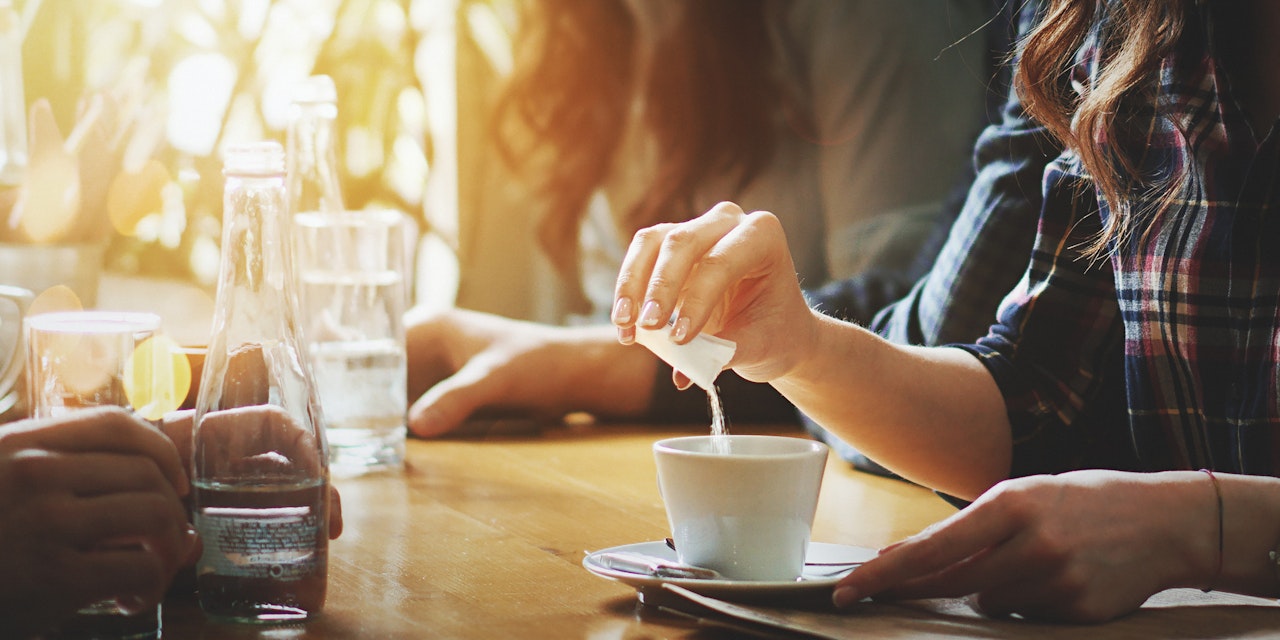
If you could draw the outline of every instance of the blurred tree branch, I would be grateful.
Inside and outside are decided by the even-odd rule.
[[[197,244],[221,241],[216,226],[204,221],[221,219],[221,147],[234,136],[255,135],[284,140],[279,107],[269,101],[281,99],[283,84],[316,72],[333,76],[339,92],[338,144],[342,185],[349,207],[383,206],[402,209],[421,221],[425,175],[418,186],[403,179],[405,150],[418,154],[408,166],[428,166],[431,143],[420,133],[407,140],[408,132],[426,132],[424,124],[405,120],[420,115],[403,107],[406,97],[420,101],[424,91],[413,68],[418,35],[408,22],[416,4],[436,0],[267,0],[110,0],[46,2],[39,0],[16,0],[15,4],[30,25],[23,49],[27,103],[46,97],[61,128],[70,130],[84,97],[99,91],[117,95],[123,121],[137,120],[140,125],[127,128],[130,136],[156,138],[120,141],[161,162],[180,191],[185,221],[179,246],[168,246],[148,237],[114,237],[108,259],[114,269],[188,277],[199,272],[189,264]],[[220,56],[234,73],[230,98],[217,123],[211,150],[200,154],[180,150],[172,141],[173,76],[183,61],[199,56]],[[290,30],[311,32],[330,23],[333,27],[312,43]],[[281,58],[280,42],[296,45]],[[301,26],[289,16],[306,18]],[[276,48],[263,49],[269,39]]]

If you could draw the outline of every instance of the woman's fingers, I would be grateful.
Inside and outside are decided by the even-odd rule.
[[[166,556],[184,556],[186,551],[185,541],[187,526],[186,511],[178,500],[154,492],[137,491],[104,495],[75,501],[67,506],[70,513],[61,514],[58,524],[68,533],[70,541],[81,546],[90,546],[106,541],[145,538],[154,538],[163,543]],[[183,558],[176,557],[175,564]]]
[[[695,270],[702,276],[704,265],[711,259],[724,260],[724,253],[714,251],[727,236],[736,230],[744,215],[740,208],[730,203],[721,203],[699,218],[678,226],[665,235],[647,284],[637,323],[640,328],[655,329],[662,327],[678,307],[687,301],[686,289]],[[694,327],[681,326],[676,330],[685,332],[685,341],[702,327],[698,325]]]
[[[613,323],[620,327],[633,329],[638,323],[644,298],[653,269],[666,235],[678,225],[671,223],[664,223],[638,231],[633,238],[624,257],[615,286],[615,301],[611,316]]]
[[[184,409],[165,414],[159,426],[164,434],[172,441],[178,452],[179,458],[188,474],[191,461],[192,445],[192,431],[195,409]]]
[[[743,295],[742,283],[767,276],[780,270],[787,283],[795,284],[795,272],[786,245],[780,222],[772,213],[759,211],[737,217],[737,225],[728,229],[716,243],[705,251],[697,263],[695,273],[684,281],[678,304],[678,315],[674,324],[673,338],[679,343],[685,343],[701,332],[712,318],[719,314],[722,322],[729,323],[735,319],[734,313],[745,310],[745,306],[759,302],[753,297]],[[773,307],[781,301],[770,299],[760,303],[760,307]],[[654,280],[659,279],[656,268]],[[782,255],[776,252],[780,246]]]
[[[187,560],[194,540],[187,523],[186,510],[174,496],[152,491],[133,491],[86,498],[73,498],[69,496],[48,496],[20,511],[32,521],[29,527],[32,533],[43,538],[46,542],[84,551],[143,548],[158,557],[170,575]]]
[[[328,534],[330,539],[337,539],[343,531],[344,525],[340,494],[335,486],[330,485],[329,492],[330,505],[329,508],[329,519]]]
[[[313,429],[278,405],[263,404],[237,407],[205,413],[194,435],[205,447],[214,447],[225,455],[241,473],[262,473],[271,468],[278,472],[288,467],[293,471],[311,474],[317,473],[323,462]]]
[[[77,496],[88,497],[128,491],[159,491],[177,500],[179,496],[169,480],[151,458],[141,455],[106,453],[82,453],[70,454],[32,449],[21,451],[10,458],[8,474],[29,489],[63,491]]]
[[[73,453],[82,452],[101,452],[145,455],[153,461],[180,495],[185,495],[189,488],[183,465],[173,442],[159,430],[119,407],[98,407],[80,411],[61,418],[56,428],[50,428],[49,421],[33,421],[0,437],[0,447],[6,450],[35,449]]]
[[[45,565],[40,571],[55,583],[68,573],[85,570],[79,563],[100,557],[98,553],[152,558],[167,580],[186,562],[196,538],[188,528],[185,509],[171,492],[167,495],[151,491],[136,491],[83,498],[63,493],[41,493],[21,505],[12,505],[8,517],[8,543],[19,545],[10,551],[28,555],[30,561]]]
[[[624,259],[615,289],[615,302],[612,319],[616,325],[626,328],[634,326],[647,329],[655,329],[663,326],[677,305],[686,282],[705,254],[739,223],[744,214],[737,205],[725,202],[717,205],[697,219],[681,224],[661,224],[642,230],[636,234]]]
[[[415,435],[421,437],[436,437],[455,430],[481,407],[500,405],[506,398],[499,380],[495,379],[495,372],[500,371],[500,367],[495,367],[492,355],[482,354],[469,361],[452,375],[435,384],[411,405],[408,412],[408,427]]]
[[[906,599],[971,596],[976,609],[990,616],[1017,614],[1027,617],[1088,622],[1102,622],[1138,608],[1148,596],[1169,584],[1161,572],[1168,560],[1159,550],[1161,534],[1171,528],[1167,516],[1131,516],[1133,504],[1160,505],[1149,489],[1151,483],[1131,474],[1098,471],[1022,478],[998,484],[964,510],[923,533],[887,549],[839,583],[833,597],[837,606],[846,606],[865,596]],[[1098,500],[1098,488],[1108,487],[1109,500]],[[1172,511],[1168,508],[1148,510],[1155,513]]]
[[[11,509],[25,512],[33,530],[44,530],[46,534],[81,547],[119,537],[161,535],[179,537],[186,524],[186,512],[174,487],[151,459],[145,456],[108,453],[65,453],[25,448],[10,456],[3,466],[4,484],[22,488],[25,492],[22,502],[10,505]]]
[[[738,344],[730,366],[749,380],[766,383],[788,372],[812,355],[816,331],[813,314],[801,293],[782,225],[775,215],[762,210],[748,214],[732,203],[722,203],[699,218],[685,223],[657,225],[637,232],[618,276],[612,317],[621,343],[633,343],[637,329],[657,329],[670,321],[669,340],[681,345],[708,331]]]
[[[937,572],[907,581],[880,592],[877,596],[892,599],[956,598],[1024,581],[1034,581],[1034,577],[1045,575],[1046,568],[1043,562],[1038,561],[1021,537],[1016,536],[1010,540],[982,550]]]
[[[920,580],[918,584],[940,591],[945,587],[927,581],[927,577],[943,572],[1004,543],[1017,533],[1016,523],[1011,519],[1002,517],[999,510],[983,509],[984,504],[976,504],[883,553],[840,581],[833,596],[836,606],[848,606],[867,596],[880,594],[888,590]],[[977,574],[982,575],[983,565],[979,564]]]
[[[637,232],[624,260],[616,286],[612,320],[619,329],[619,339],[624,343],[632,342],[635,328],[656,329],[673,319],[672,340],[684,344],[704,330],[710,320],[720,314],[724,322],[729,322],[735,312],[758,301],[741,298],[741,284],[746,280],[757,279],[767,285],[758,289],[775,296],[759,303],[771,309],[788,301],[775,298],[782,291],[769,276],[780,275],[794,288],[795,275],[780,222],[770,213],[761,211],[747,214],[734,204],[725,202],[718,205],[697,219],[681,224],[661,224]]]

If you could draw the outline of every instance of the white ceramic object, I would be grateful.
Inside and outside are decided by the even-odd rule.
[[[802,574],[828,450],[824,443],[804,438],[760,435],[730,435],[722,436],[694,436],[666,439],[653,444],[659,484],[680,562],[716,570],[728,579],[755,581],[793,581]]]
[[[797,579],[778,581],[711,580],[686,578],[664,578],[613,569],[599,561],[601,554],[635,552],[676,561],[676,553],[662,541],[650,541],[619,546],[586,554],[583,560],[583,567],[598,576],[627,584],[642,594],[660,592],[664,584],[680,586],[696,593],[729,601],[757,601],[776,602],[799,598],[816,598],[829,602],[831,590],[837,582],[860,565],[876,556],[875,549],[839,544],[816,542],[810,543],[806,560],[816,564],[805,567],[802,575]]]

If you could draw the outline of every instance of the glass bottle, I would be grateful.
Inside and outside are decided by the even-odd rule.
[[[299,84],[294,91],[289,111],[286,140],[290,204],[295,214],[314,212],[341,212],[344,208],[337,167],[335,138],[337,112],[335,84],[328,75],[314,75]]]
[[[27,153],[26,106],[24,92],[22,64],[22,47],[23,33],[21,21],[10,0],[0,0],[0,185],[14,186],[21,183],[27,164]]]
[[[324,604],[327,578],[329,471],[323,420],[299,323],[282,147],[273,141],[232,147],[226,151],[222,256],[216,294],[213,328],[194,414],[192,474],[194,522],[204,544],[196,569],[199,601],[206,614],[219,620],[260,623],[296,622],[314,616]]]
[[[344,211],[346,207],[340,183],[340,174],[337,159],[337,92],[333,78],[318,73],[307,78],[293,88],[286,127],[286,141],[290,206],[295,216],[306,216],[314,218],[313,214],[330,214]],[[402,276],[406,305],[412,302],[413,279],[416,246],[420,231],[417,221],[411,215],[398,211],[400,235],[405,246],[401,252],[402,264],[398,270]]]

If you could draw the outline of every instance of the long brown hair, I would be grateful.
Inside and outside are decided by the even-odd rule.
[[[636,24],[624,0],[529,0],[521,4],[521,27],[515,42],[517,64],[498,101],[491,130],[504,160],[547,199],[549,207],[539,225],[539,240],[558,269],[578,287],[578,236],[589,198],[610,174],[633,103],[643,104],[643,122],[654,137],[660,162],[641,199],[623,214],[624,232],[694,215],[694,190],[709,177],[727,176],[737,190],[745,186],[771,161],[783,110],[793,105],[784,90],[768,25],[780,5],[769,0],[697,0],[670,5],[681,13],[676,25],[655,47],[646,77],[635,79]]]
[[[1156,97],[1152,80],[1158,72],[1162,58],[1169,53],[1183,32],[1188,0],[1053,0],[1043,18],[1025,40],[1015,86],[1027,111],[1068,147],[1074,149],[1103,197],[1109,203],[1112,214],[1102,232],[1085,249],[1086,255],[1096,258],[1105,254],[1112,243],[1122,243],[1135,232],[1137,216],[1158,215],[1159,211],[1134,211],[1126,194],[1136,185],[1152,179],[1138,171],[1137,159],[1124,155],[1117,146],[1103,143],[1132,137],[1128,128],[1139,124],[1117,116],[1127,111],[1121,105],[1128,100],[1146,101],[1153,110]],[[1098,12],[1108,12],[1109,29],[1100,34],[1098,70],[1091,84],[1085,87],[1082,95],[1075,95],[1065,80]],[[1158,200],[1161,211],[1170,199],[1179,176],[1166,176],[1150,186],[1165,195]]]

